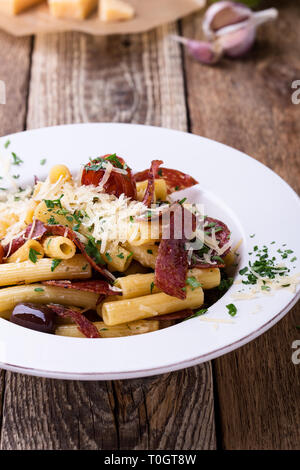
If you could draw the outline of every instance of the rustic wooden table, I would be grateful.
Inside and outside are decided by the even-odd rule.
[[[179,32],[191,37],[200,37],[201,17],[197,15],[175,24],[169,24],[149,33],[126,37],[100,38],[74,33],[47,35],[17,39],[0,32],[0,78],[7,83],[7,104],[0,107],[0,134],[59,124],[96,121],[129,122],[167,127],[191,132],[217,140],[248,153],[277,172],[296,190],[300,191],[300,107],[291,103],[291,82],[300,78],[300,8],[295,1],[278,2],[281,17],[277,23],[269,24],[260,30],[258,44],[244,61],[225,61],[215,67],[201,66],[185,55],[177,44],[169,40],[168,34]],[[242,348],[219,359],[186,370],[145,379],[109,382],[78,382],[41,379],[2,371],[0,377],[0,449],[295,449],[300,447],[300,366],[292,365],[292,341],[299,339],[300,309],[298,305],[277,325],[261,337]],[[264,202],[264,188],[257,188],[253,180],[253,188],[260,191]],[[268,203],[272,202],[272,194],[268,194]]]

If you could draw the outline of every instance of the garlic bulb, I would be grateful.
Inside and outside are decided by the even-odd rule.
[[[237,24],[249,19],[253,13],[251,9],[242,4],[240,4],[230,1],[220,1],[210,6],[207,10],[203,20],[202,26],[204,34],[207,38],[211,40],[215,38],[215,33],[222,28],[230,25]]]
[[[240,57],[250,50],[255,41],[257,27],[262,23],[276,19],[278,15],[278,11],[274,8],[269,9],[257,12],[254,12],[249,8],[241,4],[229,1],[221,1],[211,6],[207,11],[204,17],[202,27],[205,36],[212,42],[216,41],[223,50],[224,54],[230,57]]]
[[[198,41],[176,36],[172,36],[173,39],[185,45],[192,56],[203,64],[213,64],[219,61],[223,55],[233,58],[241,57],[249,51],[255,42],[256,36],[256,30],[259,25],[265,22],[276,19],[278,15],[278,11],[274,8],[267,9],[262,11],[254,12],[249,8],[244,5],[230,1],[221,1],[210,6],[207,10],[203,20],[203,32],[208,41]]]

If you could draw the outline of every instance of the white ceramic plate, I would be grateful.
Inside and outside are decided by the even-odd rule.
[[[8,136],[11,142],[8,149],[2,148],[7,138],[2,138],[0,144],[1,154],[15,152],[25,163],[15,171],[21,173],[20,184],[31,182],[34,174],[43,177],[53,164],[65,163],[75,172],[88,158],[108,153],[116,153],[124,157],[134,170],[146,169],[152,159],[161,158],[166,167],[179,169],[192,175],[201,183],[190,191],[191,197],[204,203],[207,214],[222,219],[231,228],[235,242],[243,237],[243,243],[240,249],[240,268],[248,263],[248,253],[254,245],[269,245],[273,240],[277,242],[276,248],[283,244],[292,249],[297,259],[293,264],[296,273],[300,271],[300,252],[299,243],[300,221],[300,208],[299,199],[293,190],[279,177],[269,169],[247,155],[216,142],[193,135],[165,129],[134,125],[118,124],[78,124],[41,129]],[[261,295],[253,300],[233,301],[238,308],[238,314],[233,318],[228,315],[226,305],[232,302],[231,295],[239,286],[234,286],[204,315],[213,322],[203,321],[204,317],[198,317],[169,328],[148,334],[131,337],[98,340],[62,337],[39,333],[0,319],[0,367],[14,371],[41,376],[69,379],[96,380],[119,379],[154,375],[191,366],[215,358],[239,347],[260,335],[280,320],[297,301],[299,292],[295,293],[282,289],[274,295]],[[229,320],[233,323],[217,323],[214,319]],[[47,158],[47,164],[41,167],[40,160]]]

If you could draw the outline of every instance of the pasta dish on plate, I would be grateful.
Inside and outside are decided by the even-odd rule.
[[[22,326],[43,332],[66,336],[95,338],[118,337],[151,332],[204,313],[209,306],[217,300],[229,284],[225,269],[232,261],[230,230],[222,221],[212,218],[185,198],[179,200],[176,192],[198,184],[194,178],[178,170],[163,168],[160,160],[152,161],[150,168],[134,174],[124,160],[115,153],[89,160],[74,179],[65,165],[54,165],[45,181],[35,180],[34,186],[4,194],[0,202],[0,317]]]

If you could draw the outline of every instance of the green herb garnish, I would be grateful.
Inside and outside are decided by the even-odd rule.
[[[202,285],[199,281],[198,283],[197,279],[193,276],[186,278],[186,284],[190,286],[192,290],[195,290],[197,288],[202,287]]]
[[[51,271],[52,273],[61,262],[63,260],[59,259],[53,259],[52,262],[51,267]]]
[[[19,165],[23,163],[23,159],[22,161],[13,151],[12,154],[13,160],[12,164],[15,165]]]
[[[226,307],[228,310],[229,315],[234,316],[236,315],[237,311],[237,309],[235,305],[233,304],[229,304],[227,305],[226,306]]]
[[[37,255],[40,255],[40,253],[34,249],[32,248],[30,248],[29,251],[29,259],[32,263],[36,263],[37,261]]]

